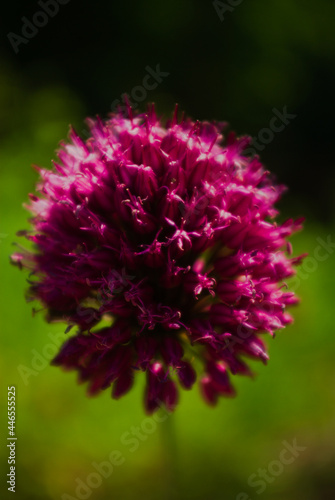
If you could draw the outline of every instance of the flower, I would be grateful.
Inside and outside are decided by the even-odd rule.
[[[111,386],[113,398],[119,398],[130,390],[138,371],[146,371],[145,408],[151,414],[162,404],[172,411],[178,402],[178,386],[191,389],[199,372],[202,395],[208,403],[214,405],[220,396],[234,396],[230,374],[252,374],[244,356],[267,362],[268,357],[262,335],[267,332],[271,335],[293,321],[285,307],[298,302],[293,292],[287,291],[284,281],[294,274],[294,267],[303,257],[292,258],[288,237],[301,227],[302,219],[277,224],[274,219],[278,212],[273,208],[285,188],[275,184],[257,157],[251,158],[242,153],[251,140],[247,137],[237,138],[231,132],[225,140],[221,133],[225,125],[177,118],[177,110],[164,129],[151,106],[147,113],[133,117],[130,107],[128,118],[116,113],[106,120],[88,120],[92,136],[85,142],[71,129],[69,143],[62,143],[53,170],[39,169],[41,180],[37,187],[39,195],[30,195],[34,230],[25,236],[35,244],[35,252],[21,251],[12,255],[12,261],[31,270],[33,278],[29,294],[43,303],[49,321],[60,320],[78,328],[77,333],[66,341],[52,363],[68,369],[78,370],[80,382],[88,381],[88,394],[93,395]]]

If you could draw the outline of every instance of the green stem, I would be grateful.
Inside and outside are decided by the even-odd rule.
[[[178,452],[178,448],[174,417],[172,413],[165,414],[167,418],[161,423],[161,432],[163,456],[163,461],[165,472],[166,483],[165,498],[168,500],[174,500],[179,497],[179,473]]]

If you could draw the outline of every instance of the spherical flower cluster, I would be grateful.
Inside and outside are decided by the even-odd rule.
[[[112,386],[112,397],[119,398],[130,390],[138,371],[146,371],[145,408],[150,414],[163,404],[172,411],[178,400],[178,385],[189,390],[199,376],[202,396],[213,406],[220,396],[234,396],[230,374],[251,374],[245,356],[266,362],[268,357],[262,337],[265,332],[272,334],[292,321],[285,308],[298,300],[286,289],[285,280],[294,274],[294,267],[302,258],[292,258],[288,237],[301,226],[302,219],[276,224],[274,205],[283,193],[283,186],[275,185],[257,157],[249,158],[242,153],[249,143],[249,138],[236,138],[232,132],[225,139],[221,133],[225,125],[177,118],[177,112],[163,128],[152,106],[146,114],[126,117],[116,114],[106,121],[89,119],[91,137],[84,142],[72,129],[69,143],[62,143],[54,170],[40,169],[39,195],[30,195],[34,230],[25,236],[35,244],[35,252],[19,251],[11,257],[15,264],[29,268],[33,274],[29,294],[43,303],[49,321],[59,320],[77,328],[76,334],[67,340],[52,363],[78,372],[80,382],[87,381],[90,396]]]

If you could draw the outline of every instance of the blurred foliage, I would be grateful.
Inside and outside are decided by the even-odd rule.
[[[15,55],[7,39],[0,54],[2,69],[0,74],[1,254],[1,315],[2,333],[0,369],[3,386],[1,404],[3,443],[0,456],[7,472],[5,393],[7,385],[17,385],[17,495],[18,499],[57,500],[65,493],[75,497],[76,477],[83,480],[94,471],[92,463],[105,461],[113,450],[119,450],[126,460],[91,494],[91,499],[132,498],[238,499],[240,491],[256,499],[256,490],[248,485],[248,477],[278,458],[285,440],[307,447],[266,489],[261,499],[324,500],[334,498],[335,435],[334,400],[335,394],[333,306],[334,286],[334,252],[322,261],[315,260],[316,238],[334,237],[334,176],[332,147],[335,32],[334,27],[335,3],[323,0],[317,4],[294,0],[242,2],[220,22],[211,2],[182,0],[114,3],[100,0],[93,5],[72,0]],[[298,117],[265,148],[260,157],[291,189],[279,208],[285,215],[307,213],[306,230],[292,239],[295,255],[307,250],[316,263],[299,271],[295,288],[303,303],[292,311],[296,323],[269,340],[271,360],[266,368],[254,362],[256,380],[234,377],[239,394],[235,400],[223,400],[215,410],[207,407],[201,400],[197,390],[182,393],[178,411],[144,440],[133,454],[120,438],[134,426],[141,426],[145,418],[141,404],[143,380],[139,380],[133,392],[115,403],[107,391],[97,398],[88,400],[74,373],[66,374],[50,366],[50,334],[65,338],[63,324],[45,324],[42,311],[34,316],[24,299],[27,275],[8,265],[8,257],[15,249],[12,243],[25,244],[15,235],[18,230],[30,227],[23,206],[38,177],[31,164],[48,166],[59,141],[66,137],[70,122],[84,135],[84,116],[109,113],[112,102],[142,82],[147,64],[154,68],[159,63],[169,74],[156,89],[148,92],[148,100],[158,102],[158,110],[167,118],[176,100],[193,118],[229,120],[236,131],[254,136],[271,121],[273,107],[281,110],[285,106]],[[18,1],[7,5],[2,17],[3,33],[20,33],[23,15],[31,19],[38,8],[36,2]],[[176,467],[179,479],[170,477],[161,435],[174,425],[177,442]],[[34,373],[24,379],[21,367],[34,368]],[[43,358],[37,371],[34,362],[37,353]]]

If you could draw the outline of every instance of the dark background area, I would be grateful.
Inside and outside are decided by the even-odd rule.
[[[222,21],[211,0],[187,0],[114,2],[69,0],[25,43],[19,43],[16,54],[7,34],[22,36],[23,16],[32,21],[42,9],[38,1],[5,2],[1,7],[0,92],[0,252],[1,280],[0,315],[1,321],[0,378],[3,382],[0,404],[0,429],[6,433],[6,386],[17,386],[17,498],[25,500],[73,500],[78,481],[84,481],[95,471],[93,464],[106,461],[113,450],[119,450],[126,461],[86,497],[93,500],[145,498],[151,500],[167,498],[197,500],[333,500],[335,496],[335,425],[334,246],[334,200],[335,186],[333,154],[335,70],[335,0],[311,2],[304,0],[228,0]],[[84,387],[76,385],[76,376],[50,366],[50,361],[64,339],[65,324],[46,324],[42,313],[33,316],[24,296],[28,275],[7,264],[15,248],[12,243],[26,245],[16,234],[19,229],[29,229],[28,214],[23,207],[39,176],[31,167],[32,163],[48,168],[61,139],[66,139],[70,123],[85,137],[84,118],[98,114],[105,118],[124,93],[132,94],[148,73],[146,67],[169,73],[135,108],[144,112],[147,102],[155,101],[163,122],[170,117],[176,103],[193,119],[227,121],[237,134],[265,138],[275,114],[284,110],[295,117],[280,131],[273,133],[260,153],[263,164],[290,188],[278,207],[282,217],[306,215],[305,230],[293,237],[294,255],[310,253],[288,286],[301,298],[301,304],[291,311],[296,323],[267,340],[271,359],[266,367],[253,362],[255,378],[234,377],[238,398],[222,399],[214,410],[201,400],[198,388],[182,392],[180,404],[167,426],[159,424],[152,434],[147,433],[134,452],[121,441],[124,433],[147,422],[142,403],[143,376],[127,396],[114,402],[107,390],[97,398],[87,399]],[[278,460],[286,445],[296,442],[303,450],[278,473]],[[259,469],[268,470],[269,478],[262,493],[248,480],[259,477]],[[166,460],[166,446],[172,429],[178,442],[171,463]],[[3,443],[0,454],[1,470],[7,471],[7,450]],[[3,487],[0,498],[13,498]]]
[[[7,35],[11,32],[22,36],[23,16],[32,21],[37,11],[43,10],[38,3],[19,0],[2,6],[1,24],[2,42],[1,58],[11,87],[6,100],[8,116],[4,117],[1,129],[4,135],[10,128],[23,135],[27,126],[24,114],[25,101],[40,89],[66,86],[82,104],[81,115],[106,115],[111,109],[111,104],[125,92],[130,93],[135,86],[141,85],[147,66],[154,68],[159,63],[161,70],[170,73],[155,90],[148,91],[146,100],[138,105],[138,109],[145,110],[145,101],[157,101],[158,112],[167,118],[176,102],[194,119],[225,120],[239,134],[257,135],[262,128],[268,127],[274,108],[281,110],[286,106],[289,113],[297,116],[283,132],[277,133],[260,154],[264,162],[291,190],[287,197],[287,204],[296,206],[296,216],[301,212],[328,223],[334,214],[333,190],[334,185],[333,139],[335,71],[334,67],[335,35],[334,23],[335,11],[334,2],[323,0],[317,3],[294,0],[288,1],[244,0],[234,7],[217,5],[222,21],[212,2],[200,0],[171,0],[167,3],[148,0],[121,2],[69,0],[67,4],[59,5],[59,10],[26,44],[18,42],[16,55]],[[68,113],[68,122],[74,123],[79,117]],[[58,110],[49,109],[50,115]]]

